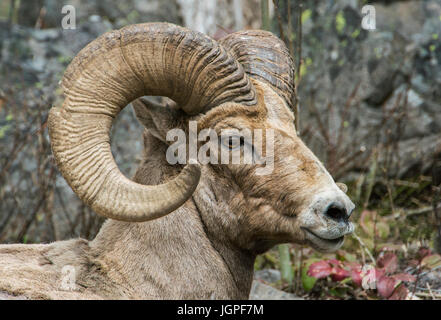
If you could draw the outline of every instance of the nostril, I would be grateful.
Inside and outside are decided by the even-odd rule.
[[[325,211],[325,215],[332,219],[337,220],[347,220],[348,218],[348,216],[345,207],[338,203],[336,203],[334,202],[329,205]]]

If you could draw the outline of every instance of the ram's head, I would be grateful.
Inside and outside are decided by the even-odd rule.
[[[327,251],[336,249],[342,244],[344,235],[354,230],[348,219],[355,206],[337,185],[321,163],[296,135],[292,106],[294,95],[293,62],[283,43],[269,32],[251,31],[234,33],[217,42],[202,34],[169,24],[156,23],[131,26],[104,34],[81,51],[68,68],[62,82],[66,98],[63,106],[51,108],[49,126],[53,152],[62,174],[81,199],[99,214],[113,219],[132,222],[141,222],[159,218],[174,211],[192,197],[196,203],[205,206],[203,218],[210,229],[206,232],[222,232],[238,246],[258,252],[280,242],[308,243],[317,249]],[[240,149],[239,162],[217,160],[195,163],[191,163],[191,139],[186,140],[184,150],[190,150],[179,157],[178,162],[187,162],[179,175],[160,185],[146,185],[134,182],[124,177],[116,165],[110,149],[109,133],[113,120],[123,107],[135,100],[134,105],[137,116],[153,136],[166,146],[172,146],[174,142],[166,137],[171,130],[179,129],[191,136],[192,122],[196,124],[196,135],[205,129],[208,146],[199,141],[196,147],[197,159],[213,159],[214,154],[231,153]],[[169,97],[174,102],[165,107],[138,98],[145,95]],[[208,139],[210,133],[215,133],[216,138]],[[245,161],[247,151],[252,161]]]

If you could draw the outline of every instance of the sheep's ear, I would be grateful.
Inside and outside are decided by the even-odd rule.
[[[159,103],[144,97],[136,100],[132,103],[135,114],[139,122],[154,136],[160,140],[165,142],[167,133],[170,130],[176,128],[181,128],[183,115],[181,111],[176,109],[176,106],[169,102],[165,104]]]

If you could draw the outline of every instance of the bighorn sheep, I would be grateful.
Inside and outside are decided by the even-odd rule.
[[[115,299],[186,298],[247,299],[250,291],[255,257],[280,242],[307,243],[319,250],[331,251],[340,247],[345,235],[353,231],[353,226],[348,220],[354,205],[332,178],[321,163],[296,135],[291,107],[294,96],[292,59],[282,41],[266,31],[245,31],[233,33],[218,41],[196,32],[167,23],[148,23],[129,26],[103,35],[86,46],[75,58],[66,70],[62,83],[65,99],[62,107],[55,106],[50,111],[48,125],[53,153],[59,169],[76,194],[97,213],[108,218],[93,241],[77,239],[46,244],[0,246],[0,292],[32,298],[53,299]],[[263,164],[204,164],[170,165],[164,156],[171,142],[165,138],[169,129],[180,128],[188,132],[189,120],[197,121],[199,129],[209,128],[217,132],[223,129],[272,129],[274,133],[273,172],[259,176],[255,170]],[[124,177],[115,163],[109,144],[109,131],[113,121],[122,108],[133,101],[136,116],[146,128],[144,134],[144,157],[132,181]],[[145,95],[169,97],[173,101],[164,107],[139,98]],[[74,288],[67,290],[61,286],[67,265],[75,277]],[[230,144],[219,148],[235,148]],[[239,140],[237,147],[245,147]]]

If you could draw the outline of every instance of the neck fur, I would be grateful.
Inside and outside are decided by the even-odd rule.
[[[92,256],[95,262],[115,283],[115,288],[125,288],[121,294],[131,298],[204,299],[247,299],[252,283],[255,254],[241,249],[229,239],[228,232],[215,222],[220,217],[226,217],[232,214],[209,186],[201,181],[193,197],[177,210],[166,216],[159,219],[142,223],[128,223],[112,220],[106,221],[96,238],[90,244]],[[136,174],[134,180],[140,180],[144,171],[149,172],[158,172],[158,163],[147,162]],[[164,173],[156,176],[149,184],[161,183],[166,174],[163,166],[159,171]],[[153,171],[150,165],[157,167]]]

